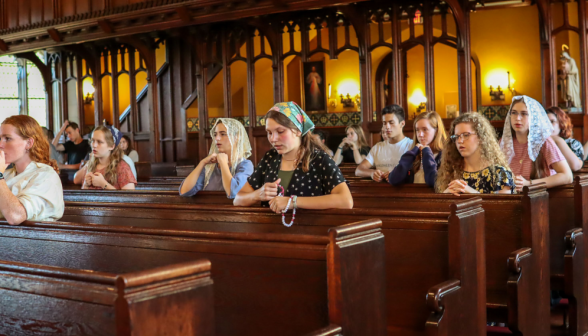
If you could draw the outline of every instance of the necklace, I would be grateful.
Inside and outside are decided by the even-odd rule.
[[[282,221],[283,225],[287,227],[291,227],[294,223],[295,215],[296,213],[296,209],[293,209],[293,211],[292,218],[290,223],[286,223],[285,218],[285,214],[288,210],[290,206],[293,196],[291,196],[288,201],[286,208],[282,211]],[[277,195],[279,196],[283,196],[284,194],[284,188],[280,185],[278,185],[278,188],[282,191]]]

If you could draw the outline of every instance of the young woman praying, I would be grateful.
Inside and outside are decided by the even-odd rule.
[[[75,174],[74,183],[79,184],[83,184],[81,189],[109,189],[113,190],[128,189],[134,189],[137,182],[129,165],[124,161],[123,157],[124,153],[119,144],[123,134],[113,126],[97,126],[92,133],[91,141],[92,153],[86,165]]]
[[[211,130],[212,143],[208,156],[201,161],[182,183],[180,187],[180,196],[193,196],[202,190],[209,190],[224,191],[229,199],[233,199],[239,191],[245,184],[253,171],[253,165],[251,161],[246,159],[251,155],[251,148],[247,132],[244,127],[238,120],[227,118],[218,118]]]
[[[565,158],[551,137],[553,128],[544,108],[538,101],[526,96],[515,96],[505,120],[503,134],[500,146],[515,176],[516,189],[520,190],[525,186],[540,182],[545,182],[548,188],[571,183],[573,179],[572,172]]]
[[[257,166],[245,185],[237,195],[234,201],[234,205],[241,206],[266,205],[268,201],[271,209],[277,213],[282,213],[286,209],[329,209],[333,208],[348,209],[353,208],[353,200],[343,175],[335,163],[325,151],[323,145],[312,136],[313,123],[304,111],[294,102],[277,103],[265,116],[265,122],[268,139],[273,148],[266,153]]]
[[[551,137],[566,159],[566,160],[572,171],[577,171],[581,169],[583,165],[584,155],[584,150],[581,142],[572,137],[573,125],[569,117],[561,108],[555,106],[547,109],[547,115],[551,123],[553,130]]]
[[[440,116],[435,112],[425,112],[418,115],[414,121],[414,128],[413,143],[416,144],[414,148],[402,155],[398,164],[390,174],[388,179],[389,183],[396,186],[405,183],[426,183],[429,187],[434,187],[438,169],[441,161],[441,152],[447,137],[443,122]]]
[[[494,128],[486,118],[480,114],[474,112],[462,114],[453,121],[450,131],[450,140],[445,145],[436,183],[436,191],[440,193],[451,193],[455,195],[466,193],[513,193],[515,186],[512,173],[508,167],[506,160],[499,146]]]
[[[342,163],[349,163],[360,164],[365,158],[369,154],[370,148],[367,143],[363,130],[360,125],[351,125],[346,128],[346,133],[347,135],[342,141],[334,155],[333,160],[339,165]]]
[[[0,129],[0,199],[0,211],[3,218],[11,225],[17,225],[26,220],[45,221],[57,221],[63,216],[64,208],[64,203],[62,186],[58,171],[57,163],[49,157],[50,153],[49,144],[40,126],[35,119],[26,115],[16,115],[5,119],[2,123]],[[11,168],[7,169],[9,164],[13,164]]]

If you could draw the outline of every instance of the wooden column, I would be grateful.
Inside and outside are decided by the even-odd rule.
[[[95,90],[94,97],[94,103],[95,111],[94,120],[94,124],[97,128],[101,124],[103,116],[102,83],[101,56],[101,52],[98,52],[93,65],[94,72],[93,81],[94,86]],[[108,54],[106,53],[104,64],[107,65],[107,61]],[[107,68],[104,70],[107,71]]]
[[[68,55],[64,52],[60,52],[60,72],[59,77],[60,75],[61,95],[61,100],[62,118],[62,122],[69,119],[68,108],[68,97],[67,80],[66,82],[67,76],[67,61]]]
[[[426,1],[424,3],[424,47],[425,69],[425,88],[427,100],[427,111],[435,111],[435,90],[434,67],[434,46],[432,42],[433,38],[433,21],[432,10],[430,7],[430,2]]]
[[[134,139],[134,135],[137,130],[137,125],[136,121],[138,117],[137,95],[136,88],[136,73],[137,75],[135,60],[135,50],[133,47],[129,52],[129,88],[131,100],[130,101],[130,114],[127,118],[128,122],[128,128],[130,135],[131,140],[136,149],[136,144]],[[141,58],[138,59],[141,60]]]
[[[586,0],[578,0],[578,15],[579,29],[580,51],[580,67],[581,75],[580,79],[581,83],[581,96],[583,116],[583,126],[582,143],[588,140],[588,110],[587,112],[588,105],[588,76],[587,72],[588,68],[587,54],[587,40],[588,36],[587,32],[586,11]]]
[[[458,58],[459,90],[460,112],[469,112],[474,110],[473,103],[472,85],[471,78],[471,62],[470,39],[470,17],[469,2],[466,0],[446,0],[447,3],[450,7],[453,13],[455,19],[458,32],[457,48]]]
[[[250,121],[249,127],[247,128],[249,140],[252,148],[252,157],[257,159],[257,147],[254,143],[255,139],[254,138],[253,131],[256,126],[256,113],[255,90],[255,63],[253,62],[254,56],[254,29],[246,29],[246,48],[247,70],[247,75],[248,113]],[[274,95],[276,91],[275,84],[274,86]],[[275,69],[274,67],[274,81],[275,79]],[[275,56],[273,56],[274,60]]]
[[[208,154],[206,143],[206,132],[208,125],[207,95],[207,75],[208,69],[204,67],[205,47],[202,35],[198,35],[196,38],[196,51],[197,57],[196,68],[197,66],[196,75],[196,79],[198,95],[199,126],[199,160],[204,159]]]
[[[229,59],[231,56],[228,52],[228,34],[226,30],[222,30],[220,43],[222,44],[222,55],[221,55],[223,71],[223,93],[224,107],[223,116],[226,118],[230,118],[232,114],[231,107],[231,81]]]
[[[76,70],[76,78],[77,102],[79,114],[79,120],[81,132],[83,136],[83,131],[85,127],[85,108],[83,88],[83,68],[82,63],[83,63],[82,59],[79,55],[75,55],[76,65],[75,72]]]
[[[18,99],[20,104],[19,111],[19,115],[28,115],[28,98],[27,61],[25,58],[16,58],[18,71],[17,72],[18,94]]]
[[[111,58],[111,88],[112,110],[112,125],[116,127],[117,129],[120,128],[119,117],[119,93],[118,78],[120,74],[118,70],[118,56],[119,48],[121,53],[121,60],[124,64],[124,55],[123,57],[124,48],[120,48],[117,46],[113,46],[110,48]]]
[[[543,100],[542,102],[544,106],[551,106],[557,104],[557,87],[556,78],[555,57],[555,51],[552,36],[552,26],[550,4],[549,0],[537,0],[537,5],[539,10],[540,16],[541,60],[542,64],[542,86]]]
[[[391,80],[388,84],[392,86],[392,103],[402,106],[403,105],[402,92],[402,64],[400,44],[401,42],[400,13],[399,5],[394,3],[392,13],[392,42],[393,46],[391,58]]]

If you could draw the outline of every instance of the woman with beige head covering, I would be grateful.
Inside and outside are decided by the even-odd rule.
[[[218,118],[211,130],[212,143],[208,156],[200,162],[196,168],[189,174],[180,187],[180,196],[193,196],[200,190],[220,191],[224,190],[228,198],[233,198],[243,186],[253,171],[253,165],[251,161],[246,159],[251,155],[251,147],[247,133],[243,125],[238,120],[227,118]]]

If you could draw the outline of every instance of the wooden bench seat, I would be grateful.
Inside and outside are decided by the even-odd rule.
[[[116,249],[108,247],[40,240],[33,237],[21,238],[2,236],[0,242],[4,248],[0,251],[0,334],[13,336],[34,335],[150,336],[167,335],[193,335],[214,336],[215,332],[212,280],[210,276],[210,262],[206,260],[177,260],[154,258],[149,260],[129,248]]]
[[[433,317],[439,319],[446,314],[444,321],[451,326],[449,335],[478,335],[485,333],[485,278],[483,224],[483,213],[478,201],[469,200],[455,205],[450,205],[442,212],[416,212],[364,209],[325,211],[301,211],[296,217],[296,224],[291,228],[284,228],[281,223],[281,216],[271,213],[265,208],[240,208],[227,205],[216,205],[212,207],[205,205],[133,204],[67,203],[64,221],[113,225],[139,228],[180,230],[185,232],[199,228],[221,231],[227,230],[270,233],[285,232],[298,234],[304,232],[319,233],[336,223],[381,218],[386,244],[386,295],[388,306],[388,335],[423,335],[431,307],[438,309],[433,300],[427,305],[423,298],[430,293],[439,300],[459,287],[453,282],[446,286],[438,285],[448,281],[461,280],[460,290],[456,291],[456,302],[447,297],[443,300],[444,308]],[[465,326],[462,322],[453,324],[451,316],[473,316],[477,316],[472,320],[475,325]],[[430,323],[430,328],[443,328],[443,322]],[[472,296],[481,305],[477,308],[471,308]],[[462,238],[451,239],[447,236],[458,234],[462,230]],[[465,262],[461,258],[475,258]]]
[[[330,325],[340,326],[346,335],[385,335],[384,262],[384,239],[380,231],[381,221],[372,220],[324,230],[320,233],[277,234],[254,232],[254,227],[241,233],[237,230],[223,229],[198,231],[198,222],[193,222],[191,232],[168,229],[151,229],[132,227],[76,224],[72,223],[26,222],[21,226],[0,225],[0,242],[7,248],[0,252],[0,260],[7,259],[22,262],[50,262],[53,266],[86,267],[84,263],[92,263],[90,270],[105,271],[119,268],[138,269],[145,267],[206,257],[214,264],[211,273],[215,283],[214,296],[214,313],[216,320],[216,335],[304,335],[309,333],[320,335],[319,331]]]

